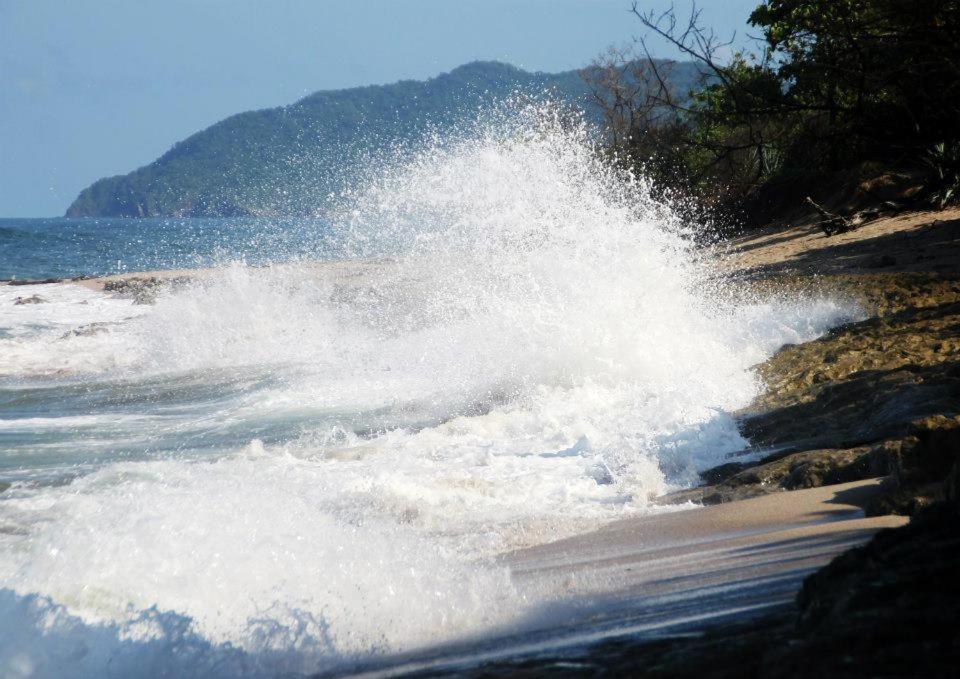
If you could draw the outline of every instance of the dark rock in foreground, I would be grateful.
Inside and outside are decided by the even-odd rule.
[[[960,417],[948,417],[937,415],[914,422],[908,431],[908,436],[900,441],[892,442],[885,447],[891,466],[890,492],[878,498],[867,506],[867,513],[873,515],[893,513],[902,514],[911,514],[938,501],[959,499],[957,481],[960,477]]]

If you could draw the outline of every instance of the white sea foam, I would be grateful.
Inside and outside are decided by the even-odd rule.
[[[94,323],[102,323],[104,328],[145,313],[147,307],[135,305],[129,300],[93,291],[77,285],[44,284],[37,285],[0,286],[0,378],[7,376],[36,376],[81,371],[101,371],[126,365],[122,343],[111,344],[112,336],[104,332],[102,336],[70,335],[71,331],[88,327]],[[40,298],[38,303],[16,304],[18,298]]]
[[[155,442],[183,443],[173,456],[108,463],[66,486],[15,486],[1,495],[0,620],[22,615],[30,623],[0,632],[0,659],[11,674],[96,675],[108,661],[118,668],[140,665],[147,673],[252,674],[307,672],[364,655],[398,652],[509,626],[563,592],[517,592],[496,554],[560,537],[648,509],[648,500],[746,445],[729,414],[755,397],[760,386],[750,368],[783,343],[811,339],[849,311],[826,300],[735,301],[708,261],[698,258],[672,209],[650,199],[644,182],[614,170],[595,154],[586,128],[536,106],[483,122],[470,136],[438,142],[357,187],[334,218],[343,252],[368,262],[358,274],[304,264],[253,270],[236,265],[142,307],[86,292],[91,313],[68,322],[121,321],[90,337],[67,336],[60,325],[0,339],[18,352],[2,364],[4,371],[32,378],[68,369],[71,381],[118,384],[112,401],[152,420],[133,420]],[[95,426],[98,413],[63,413],[62,435]],[[33,422],[56,431],[55,412]],[[56,307],[72,308],[72,291]]]

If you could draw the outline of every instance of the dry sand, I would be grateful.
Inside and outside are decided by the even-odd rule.
[[[718,248],[726,269],[744,272],[818,274],[912,271],[960,273],[960,249],[956,245],[960,224],[960,207],[941,211],[908,212],[871,221],[852,231],[828,237],[814,225],[808,224],[760,229],[726,242]]]

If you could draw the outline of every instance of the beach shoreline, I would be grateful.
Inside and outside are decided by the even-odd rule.
[[[652,640],[667,635],[688,634],[714,624],[740,621],[787,608],[804,578],[847,549],[866,541],[878,531],[905,525],[906,516],[864,517],[863,506],[883,489],[880,480],[874,479],[756,498],[724,504],[617,520],[595,531],[505,554],[504,558],[520,587],[563,587],[569,600],[535,613],[536,621],[522,622],[527,631],[454,644],[429,651],[375,661],[358,668],[348,676],[392,676],[413,673],[458,673],[509,659],[512,663],[524,658],[554,659],[579,648],[581,653],[596,643],[625,638]]]
[[[703,630],[720,621],[744,621],[778,609],[787,610],[805,578],[853,547],[864,544],[880,530],[906,525],[908,516],[875,510],[890,491],[891,465],[863,466],[862,460],[876,451],[856,448],[862,466],[852,470],[851,442],[839,427],[814,450],[792,435],[777,442],[785,454],[755,462],[730,461],[735,469],[705,475],[705,485],[658,499],[658,503],[689,503],[684,507],[616,521],[593,531],[501,555],[521,589],[549,586],[564,592],[577,606],[538,613],[547,617],[527,623],[528,637],[491,638],[480,645],[482,652],[461,645],[378,662],[365,669],[374,673],[441,672],[512,658],[562,654],[560,649],[584,646],[626,636],[638,639]],[[859,295],[871,321],[891,312],[900,316],[916,301],[890,282],[938,286],[922,303],[935,309],[956,303],[953,297],[938,299],[944,289],[953,294],[949,276],[960,269],[960,253],[950,232],[960,220],[960,210],[891,216],[829,239],[808,225],[763,230],[714,246],[720,269],[730,275],[777,286]],[[58,282],[148,302],[155,292],[167,286],[190,283],[216,275],[221,268],[138,272]],[[383,267],[384,261],[360,261],[278,264],[308,268],[321,278],[338,285],[361,286],[370,267]],[[748,429],[758,416],[767,429],[783,424],[769,415],[785,406],[774,399],[795,388],[773,380],[780,369],[776,355],[761,368],[772,387],[744,421]],[[800,485],[790,486],[784,479],[797,476],[793,455],[812,454],[814,472],[801,475]],[[780,464],[774,474],[734,484],[739,475],[755,473],[763,465]],[[885,308],[883,295],[890,290],[900,306]],[[854,364],[846,373],[827,377],[837,383],[857,372]],[[840,331],[858,339],[863,331],[857,324]],[[877,341],[882,344],[897,328],[879,329]],[[897,437],[883,431],[872,438],[883,444]],[[940,353],[949,358],[953,350],[950,345]],[[566,619],[550,621],[562,612]],[[689,614],[695,601],[698,613]],[[822,361],[819,353],[808,360]]]

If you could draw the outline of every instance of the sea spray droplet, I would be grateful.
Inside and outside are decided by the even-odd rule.
[[[0,496],[0,521],[25,528],[0,548],[0,620],[32,605],[36,633],[22,632],[18,662],[36,663],[49,656],[53,641],[101,650],[84,657],[80,672],[93,675],[115,659],[149,658],[153,674],[177,668],[178,657],[203,658],[198,667],[216,667],[219,657],[232,675],[310,671],[374,653],[394,653],[536,620],[536,606],[562,598],[563,590],[528,582],[520,591],[495,556],[516,547],[552,540],[646,508],[647,499],[744,445],[728,412],[750,402],[759,387],[749,367],[776,349],[779,341],[814,336],[844,311],[828,303],[753,305],[731,301],[706,261],[696,261],[684,226],[669,207],[651,200],[644,181],[618,171],[597,154],[588,126],[543,104],[493,110],[461,133],[403,150],[346,194],[332,217],[335,241],[353,260],[320,265],[305,262],[257,269],[235,265],[165,294],[103,334],[47,342],[45,335],[1,340],[48,361],[83,367],[72,377],[93,390],[80,396],[99,408],[82,432],[48,423],[44,433],[93,471],[70,484],[21,487]],[[55,636],[38,633],[51,610],[58,619]],[[52,668],[50,675],[78,673],[74,659]]]

